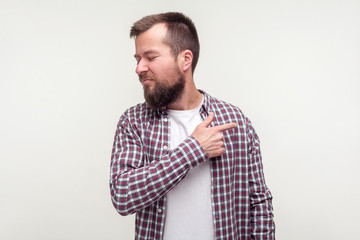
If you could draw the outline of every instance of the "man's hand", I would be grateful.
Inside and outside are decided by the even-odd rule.
[[[194,132],[191,134],[200,144],[204,150],[208,158],[210,158],[222,155],[225,151],[222,132],[236,127],[236,123],[228,123],[221,125],[213,127],[209,127],[210,123],[214,120],[214,113],[211,112],[207,118],[195,128]]]

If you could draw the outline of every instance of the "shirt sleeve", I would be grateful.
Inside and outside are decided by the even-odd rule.
[[[249,120],[247,118],[248,150],[250,167],[249,168],[250,199],[250,215],[251,235],[251,239],[262,239],[271,240],[275,239],[275,228],[272,203],[272,195],[265,182],[261,155],[260,148],[260,142],[258,137]]]
[[[158,158],[149,162],[142,140],[139,135],[134,129],[126,118],[122,117],[119,121],[115,135],[112,153],[111,163],[110,184],[111,197],[114,206],[121,215],[125,215],[132,214],[148,206],[162,197],[184,178],[189,170],[206,160],[206,154],[195,138],[189,137],[176,148],[159,155]]]

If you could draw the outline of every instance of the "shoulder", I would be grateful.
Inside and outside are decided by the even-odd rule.
[[[210,102],[208,111],[214,112],[215,116],[215,120],[218,125],[233,122],[237,123],[237,128],[238,133],[244,134],[251,138],[255,138],[258,142],[258,139],[256,133],[249,118],[244,114],[240,108],[232,104],[214,97],[208,95],[209,101]]]
[[[147,104],[144,102],[131,107],[124,111],[124,112],[121,116],[119,122],[119,124],[129,123],[132,124],[141,122],[145,122],[152,114],[153,116],[153,111],[149,108]]]
[[[239,107],[227,102],[211,96],[207,94],[208,102],[208,111],[210,111],[214,112],[217,117],[220,121],[225,123],[228,122],[236,122],[241,124],[245,124],[247,122],[247,118]]]

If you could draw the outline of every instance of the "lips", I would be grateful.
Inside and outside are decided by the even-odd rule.
[[[144,84],[148,83],[155,80],[151,77],[149,76],[144,75],[146,76],[142,76],[140,77],[140,81],[143,85]]]
[[[149,82],[154,81],[150,78],[145,78],[140,81],[144,84],[145,84]]]

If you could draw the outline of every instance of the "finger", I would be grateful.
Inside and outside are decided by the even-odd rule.
[[[210,112],[208,116],[202,123],[202,125],[205,125],[203,126],[208,127],[210,125],[214,118],[214,113],[212,112]]]
[[[237,125],[236,123],[228,123],[214,127],[217,129],[215,130],[224,131],[235,128]]]
[[[218,142],[219,142],[223,141],[224,135],[220,132],[219,132],[215,133],[215,135],[213,137],[214,140]]]

